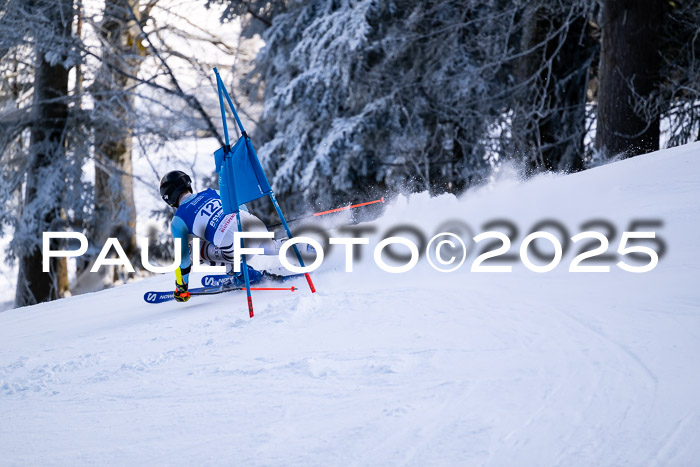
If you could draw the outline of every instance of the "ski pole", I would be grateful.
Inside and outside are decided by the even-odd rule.
[[[349,206],[333,209],[321,212],[315,213],[311,216],[319,216],[332,213],[364,206],[373,204],[381,202],[381,203],[385,203],[384,197],[380,198],[380,199],[368,202],[362,203],[357,204]]]
[[[289,223],[305,219],[312,217],[316,217],[337,212],[369,205],[379,203],[385,203],[385,197],[380,197],[382,198],[372,201],[366,202],[343,207],[320,212],[315,213],[295,218],[288,221]],[[282,223],[278,223],[268,226],[271,228],[277,227],[283,224]]]

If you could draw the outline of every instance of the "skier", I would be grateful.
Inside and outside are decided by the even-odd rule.
[[[233,255],[234,233],[237,229],[236,214],[224,214],[219,192],[210,188],[198,193],[193,192],[190,178],[186,173],[176,170],[165,174],[160,183],[160,193],[163,200],[169,205],[177,209],[171,224],[171,232],[174,239],[179,237],[181,245],[181,264],[176,270],[176,289],[173,295],[178,302],[185,302],[189,300],[188,281],[191,268],[190,249],[188,241],[189,234],[201,238],[200,258],[211,265],[227,265],[227,274],[233,275],[234,268]],[[261,220],[249,213],[246,205],[241,205],[239,213],[243,231],[249,232],[254,231],[267,232],[267,228]],[[283,240],[265,239],[246,239],[246,247],[263,248],[265,255],[277,255]],[[257,280],[265,273],[256,270],[249,266],[249,278]],[[247,260],[252,255],[245,255]]]

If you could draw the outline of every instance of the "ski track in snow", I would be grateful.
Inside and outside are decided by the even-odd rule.
[[[612,268],[609,274],[568,274],[571,251],[553,273],[535,274],[516,264],[512,274],[470,274],[471,257],[455,274],[439,274],[422,261],[412,273],[394,275],[381,272],[369,261],[358,263],[354,274],[342,273],[343,254],[332,254],[314,277],[319,293],[309,294],[304,279],[293,282],[301,291],[255,293],[256,318],[248,320],[244,294],[192,298],[189,303],[144,304],[143,292],[171,289],[172,277],[165,275],[108,290],[0,314],[0,465],[164,464],[305,465],[697,465],[700,454],[700,367],[700,312],[698,228],[700,224],[700,163],[695,155],[698,143],[567,176],[544,176],[520,185],[509,181],[467,194],[463,199],[420,196],[395,202],[377,223],[380,232],[406,218],[430,230],[449,217],[467,218],[476,227],[481,221],[507,216],[524,229],[543,217],[555,217],[572,226],[597,216],[615,220],[622,230],[633,217],[663,218],[668,252],[651,274],[632,274]]]

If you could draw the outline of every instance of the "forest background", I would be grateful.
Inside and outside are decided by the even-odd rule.
[[[0,0],[0,237],[7,239],[4,264],[16,273],[15,307],[59,298],[81,288],[92,262],[108,237],[117,237],[135,266],[141,265],[136,241],[137,219],[145,216],[159,223],[150,230],[152,257],[167,261],[172,251],[167,226],[173,211],[164,204],[148,213],[137,212],[134,186],[146,186],[156,198],[163,165],[186,170],[193,162],[188,150],[203,140],[215,148],[224,143],[212,67],[219,67],[244,119],[282,207],[290,217],[318,208],[329,209],[347,202],[421,191],[458,194],[492,179],[505,165],[517,168],[523,179],[544,172],[577,172],[613,160],[698,140],[700,133],[700,63],[695,55],[700,45],[700,2],[660,0],[409,1],[343,0],[275,1],[255,0]],[[43,231],[83,232],[91,242],[88,254],[70,268],[66,260],[53,259],[50,273],[42,273],[41,240]],[[129,279],[130,275],[114,267],[99,275],[100,288]],[[197,180],[197,187],[217,186],[212,162],[211,172]],[[152,170],[148,176],[135,174],[134,165],[145,161]],[[267,220],[269,206],[260,204],[253,210]]]

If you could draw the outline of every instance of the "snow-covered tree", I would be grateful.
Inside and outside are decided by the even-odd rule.
[[[201,50],[233,53],[236,49],[220,37],[176,15],[168,1],[110,0],[101,5],[93,2],[12,0],[0,3],[0,207],[0,234],[15,232],[5,262],[20,259],[17,296],[18,305],[50,300],[67,290],[65,261],[52,261],[50,274],[41,274],[41,244],[43,231],[69,230],[86,234],[92,244],[88,254],[96,255],[107,236],[117,236],[128,252],[134,235],[133,197],[130,187],[135,181],[131,168],[132,148],[138,144],[145,155],[165,141],[186,137],[213,136],[222,141],[216,121],[218,110],[211,68],[219,63]],[[156,195],[159,175],[154,169],[153,177],[136,183],[147,183]],[[93,162],[97,178],[87,179]],[[200,95],[211,96],[206,106],[200,99]],[[156,10],[165,21],[147,14]],[[78,270],[92,265],[82,262]]]
[[[218,0],[229,5],[229,14],[245,15],[252,31],[264,30],[265,47],[260,51],[250,83],[264,101],[263,132],[258,134],[259,152],[277,191],[292,199],[288,207],[298,208],[301,200],[327,206],[363,195],[401,191],[459,192],[483,180],[501,160],[525,158],[532,171],[583,168],[587,74],[595,51],[586,25],[592,8],[582,0],[555,2],[522,2],[455,0],[436,2],[420,0],[361,0],[253,2]]]
[[[498,41],[503,27],[514,21],[512,10],[500,15],[496,6],[473,2],[386,1],[361,0],[290,2],[280,11],[280,4],[263,36],[266,44],[258,56],[251,83],[260,89],[264,104],[263,122],[267,131],[261,138],[259,152],[277,191],[328,207],[357,195],[404,190],[459,191],[488,175],[494,155],[488,141],[498,137],[489,129],[497,126],[504,113],[499,89],[507,78],[502,67],[494,66],[494,61],[509,54],[509,40]]]
[[[66,200],[75,195],[75,190],[80,190],[80,174],[81,164],[66,150],[69,114],[68,109],[68,73],[77,61],[73,48],[72,25],[74,14],[72,0],[36,1],[29,7],[36,20],[31,24],[34,43],[34,76],[32,109],[30,115],[30,137],[28,160],[23,164],[26,177],[21,213],[14,225],[16,241],[13,245],[19,256],[19,274],[15,300],[18,307],[58,298],[57,262],[53,261],[54,267],[48,273],[42,270],[41,238],[43,232],[60,230],[64,228]]]
[[[696,2],[652,2],[657,14],[651,16],[633,2],[590,2],[586,0],[535,1],[527,2],[452,0],[433,2],[422,0],[388,0],[274,1],[208,0],[227,5],[226,15],[241,17],[251,35],[261,31],[266,45],[258,56],[250,83],[264,101],[263,130],[256,135],[260,154],[273,179],[275,189],[290,196],[292,208],[300,206],[299,199],[327,206],[358,194],[402,189],[458,192],[482,178],[502,160],[516,160],[528,172],[582,170],[596,151],[583,141],[593,141],[592,122],[597,122],[599,143],[626,135],[633,140],[614,145],[613,152],[642,147],[639,134],[658,128],[659,117],[668,121],[669,144],[690,140],[698,133],[697,24],[700,12]],[[650,64],[656,68],[652,82],[640,70]],[[601,36],[604,52],[600,59]]]

